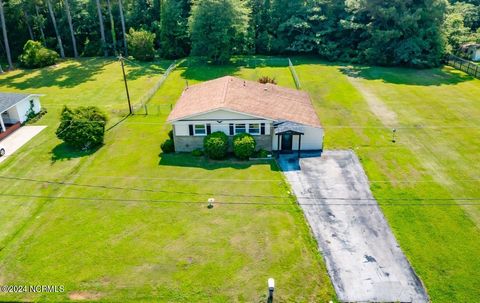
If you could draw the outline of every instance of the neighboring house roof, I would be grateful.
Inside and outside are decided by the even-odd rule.
[[[32,95],[30,94],[10,93],[4,93],[0,92],[0,113],[3,112],[7,110],[19,102]]]
[[[223,109],[277,121],[290,121],[317,127],[322,127],[311,102],[309,95],[306,92],[282,87],[271,84],[263,84],[230,76],[226,76],[187,87],[183,92],[177,103],[168,118],[169,122],[188,118],[201,114]]]
[[[461,44],[461,48],[465,48],[472,47],[479,48],[480,46],[480,44],[476,43],[466,43],[462,45]]]

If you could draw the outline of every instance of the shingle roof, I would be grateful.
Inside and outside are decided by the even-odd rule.
[[[196,115],[220,109],[224,109],[278,121],[284,120],[317,127],[322,127],[311,102],[309,95],[305,92],[278,86],[271,84],[263,84],[230,76],[226,76],[213,80],[190,86],[184,90],[182,94],[168,118],[168,122],[184,119]]]
[[[10,93],[4,93],[0,92],[0,113],[3,112],[11,107],[17,103],[30,96],[31,94]]]

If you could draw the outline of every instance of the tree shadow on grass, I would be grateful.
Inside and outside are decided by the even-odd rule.
[[[187,80],[206,81],[225,76],[234,74],[239,71],[241,67],[233,65],[230,63],[223,65],[218,65],[207,62],[207,60],[200,58],[195,57],[191,57],[182,62],[177,68],[184,71],[181,74],[182,77]]]
[[[446,66],[442,68],[422,69],[418,69],[399,67],[387,67],[365,66],[342,66],[338,68],[342,73],[350,77],[357,78],[361,78],[369,80],[381,80],[386,83],[425,86],[429,86],[452,85],[467,81],[470,81],[476,78],[462,72]]]
[[[52,154],[51,158],[51,162],[54,163],[58,161],[70,160],[76,158],[80,158],[82,157],[91,155],[101,148],[101,146],[91,149],[83,151],[80,151],[72,147],[71,147],[64,143],[60,143],[52,149],[51,154]]]
[[[5,77],[5,81],[7,86],[22,90],[35,89],[46,87],[58,86],[59,87],[70,88],[91,80],[96,74],[101,73],[105,65],[112,63],[112,60],[99,59],[95,58],[88,58],[86,59],[81,59],[68,61],[60,65],[51,66],[39,69],[27,69],[15,75]],[[35,72],[35,75],[19,82],[13,81],[21,78]]]
[[[272,171],[280,171],[279,167],[274,160],[254,160],[242,161],[235,158],[231,155],[228,156],[227,159],[221,160],[211,160],[204,156],[196,157],[188,153],[173,153],[169,154],[161,153],[160,156],[159,165],[164,166],[189,167],[194,168],[199,168],[207,170],[213,170],[225,168],[243,169],[247,169],[252,166],[257,165],[264,165],[269,164]]]
[[[168,67],[171,65],[172,61],[165,61],[160,61],[148,62],[132,61],[134,62],[129,61],[125,61],[125,65],[129,67],[129,69],[127,72],[127,80],[134,80],[146,76],[158,76],[164,74]]]

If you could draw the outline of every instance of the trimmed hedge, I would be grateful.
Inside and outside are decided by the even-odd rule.
[[[249,134],[244,133],[242,134],[238,134],[234,136],[233,141],[233,149],[235,156],[239,158],[240,159],[244,159],[244,160],[248,159],[254,154],[256,146],[256,142],[253,136]]]
[[[212,159],[222,159],[226,157],[228,149],[228,139],[227,135],[222,132],[218,131],[210,134],[204,138],[204,151],[207,156]]]

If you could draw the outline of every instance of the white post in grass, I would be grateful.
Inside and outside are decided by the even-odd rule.
[[[215,201],[215,199],[213,198],[209,198],[208,201],[208,206],[206,207],[210,208],[208,209],[213,208],[213,204]]]
[[[268,301],[266,302],[273,303],[273,295],[275,288],[275,282],[273,278],[269,278],[268,281],[268,290],[269,292]]]

